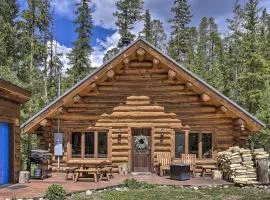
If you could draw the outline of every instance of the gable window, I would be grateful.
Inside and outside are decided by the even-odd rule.
[[[185,148],[185,136],[184,132],[176,132],[175,135],[175,156],[176,158],[180,158],[181,156],[182,153],[183,155]]]
[[[96,132],[73,132],[71,135],[71,149],[72,153],[71,154],[72,158],[89,159],[103,158],[107,158],[108,156],[108,136],[107,132],[100,132],[94,131]]]

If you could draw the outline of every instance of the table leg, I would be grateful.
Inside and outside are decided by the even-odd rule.
[[[95,182],[98,182],[97,177],[97,173],[94,173],[94,178]]]

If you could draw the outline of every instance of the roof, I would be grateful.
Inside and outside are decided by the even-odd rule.
[[[30,100],[31,94],[29,91],[22,88],[12,83],[1,78],[0,79],[0,97],[2,97],[9,100],[14,101],[18,103],[24,103]]]
[[[186,75],[188,80],[198,86],[203,90],[208,91],[207,93],[211,96],[215,96],[221,102],[225,104],[240,115],[241,113],[241,118],[244,118],[244,121],[252,122],[255,126],[254,125],[253,131],[258,131],[265,127],[264,123],[248,112],[232,100],[227,97],[214,88],[196,75],[187,69],[182,65],[178,63],[163,52],[142,38],[138,38],[138,39],[131,43],[131,44],[114,56],[100,67],[96,70],[87,76],[75,85],[65,92],[65,93],[42,109],[40,111],[30,118],[23,124],[21,126],[22,129],[25,129],[25,132],[29,131],[33,127],[35,126],[37,122],[41,122],[44,119],[51,113],[50,109],[56,109],[60,107],[66,102],[65,99],[68,96],[72,95],[76,95],[76,91],[81,87],[86,84],[86,82],[91,80],[93,82],[97,75],[107,68],[108,71],[111,67],[113,61],[120,57],[120,58],[124,59],[129,51],[137,45],[138,46],[144,45],[145,47],[149,48],[150,53],[158,55],[162,57],[164,62],[168,62],[169,64],[174,66]],[[137,44],[141,43],[141,45]]]

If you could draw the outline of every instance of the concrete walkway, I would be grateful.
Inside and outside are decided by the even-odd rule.
[[[14,197],[21,198],[32,198],[43,197],[46,191],[48,186],[52,184],[59,184],[63,186],[67,193],[79,192],[89,190],[97,190],[109,187],[113,187],[119,185],[123,183],[125,179],[129,179],[134,178],[140,181],[145,181],[149,183],[161,185],[197,186],[206,185],[220,185],[231,184],[227,182],[222,180],[214,180],[210,177],[198,177],[185,181],[178,181],[169,179],[169,177],[160,177],[155,174],[147,175],[132,175],[130,174],[125,176],[115,175],[115,177],[109,181],[99,181],[98,183],[87,181],[78,181],[80,182],[66,181],[65,178],[65,174],[61,173],[54,173],[50,178],[43,180],[32,180],[27,184],[17,184],[4,188],[0,189],[0,200],[4,200],[6,198],[10,198]]]

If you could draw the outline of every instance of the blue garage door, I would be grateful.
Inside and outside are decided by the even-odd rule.
[[[4,123],[0,122],[0,185],[8,184],[10,181],[10,142],[10,138],[9,127],[8,123]]]

